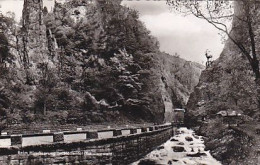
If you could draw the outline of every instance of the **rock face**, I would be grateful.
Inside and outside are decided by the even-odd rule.
[[[41,0],[25,0],[24,3],[23,13],[22,20],[22,26],[23,26],[21,30],[22,31],[20,40],[21,44],[21,49],[19,50],[22,55],[22,60],[24,68],[27,70],[28,83],[38,83],[39,79],[40,79],[39,75],[41,71],[40,70],[40,65],[51,63],[49,62],[48,49],[48,43],[46,32],[46,27],[43,21],[43,1]]]
[[[165,53],[161,53],[156,55],[152,55],[153,61],[154,59],[154,64],[152,70],[154,75],[150,81],[156,86],[155,90],[152,86],[150,90],[154,89],[153,96],[155,92],[156,93],[160,93],[161,97],[163,101],[164,109],[165,110],[164,117],[165,121],[169,122],[173,121],[173,114],[172,110],[176,108],[183,108],[187,103],[188,99],[194,88],[198,83],[198,78],[201,72],[205,67],[201,65],[193,62],[186,61],[178,57],[172,56]],[[156,80],[155,78],[156,75]]]
[[[257,106],[256,97],[251,97],[256,95],[255,90],[254,92],[255,86],[254,77],[250,67],[246,59],[242,55],[238,55],[240,51],[229,41],[228,41],[219,59],[215,61],[213,65],[209,68],[202,72],[199,84],[195,87],[194,91],[191,95],[187,107],[190,113],[190,117],[195,119],[195,121],[211,115],[215,115],[221,111],[229,111],[234,110],[244,114],[252,117],[257,111]]]
[[[253,144],[257,146],[257,143],[255,131],[249,128],[253,125],[258,125],[259,115],[258,105],[256,95],[256,88],[254,75],[247,59],[230,39],[226,42],[224,49],[219,58],[215,61],[211,67],[203,71],[200,78],[199,84],[195,87],[194,91],[191,95],[187,105],[188,113],[186,117],[186,121],[189,126],[198,128],[198,132],[208,137],[206,140],[206,144],[212,151],[212,155],[225,164],[257,164],[254,156],[257,151],[253,147],[249,147]],[[234,18],[233,23],[233,29],[230,35],[238,41],[246,45],[248,44],[248,36],[246,26],[240,23],[238,19]],[[221,111],[231,114],[231,112],[242,115],[240,117],[236,116],[238,125],[234,125],[235,127],[229,124],[235,119],[233,119],[216,114]],[[243,17],[243,12],[240,2],[235,2],[235,15]],[[258,41],[258,32],[256,31],[256,38]],[[254,28],[260,27],[257,23]],[[243,127],[243,129],[239,129],[237,128]]]

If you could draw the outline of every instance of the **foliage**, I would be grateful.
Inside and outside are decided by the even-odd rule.
[[[0,75],[1,79],[0,84],[0,133],[7,125],[7,121],[8,115],[10,112],[11,106],[12,92],[9,88],[5,88],[9,85],[9,77],[10,72],[9,68],[6,67],[7,63],[12,61],[13,57],[11,53],[10,52],[10,47],[13,45],[10,45],[7,34],[13,29],[14,23],[14,17],[10,12],[8,16],[8,17],[1,14],[0,15]]]
[[[0,62],[3,63],[6,61],[10,61],[12,57],[10,53],[9,52],[10,47],[14,47],[9,43],[7,36],[7,33],[9,33],[13,30],[15,21],[14,20],[14,15],[12,13],[8,13],[8,16],[3,16],[5,15],[0,14]]]
[[[7,75],[1,75],[1,81],[6,89],[7,97],[10,101],[10,106],[6,108],[8,117],[8,124],[27,124],[41,122],[50,122],[61,124],[71,123],[84,124],[92,122],[117,121],[122,119],[154,121],[162,121],[164,106],[161,93],[157,91],[160,83],[162,72],[156,72],[156,68],[162,65],[156,61],[160,55],[158,42],[150,33],[139,19],[137,11],[119,5],[120,0],[103,4],[99,3],[80,2],[75,0],[71,0],[63,4],[55,2],[54,12],[48,12],[47,8],[43,8],[44,24],[39,23],[40,29],[46,29],[46,35],[28,24],[27,31],[23,28],[15,27],[8,29],[9,33],[3,33],[0,37],[8,47],[0,47],[2,58],[6,61],[10,59],[7,67],[0,70]],[[47,48],[41,47],[35,48],[34,37],[39,35],[38,43],[43,43]],[[31,49],[41,53],[45,56],[46,60],[39,60],[37,54],[32,53]],[[34,17],[24,22],[32,22],[39,17]],[[29,19],[25,15],[22,19]]]
[[[233,44],[240,50],[242,55],[246,58],[249,63],[252,70],[255,76],[256,88],[258,100],[260,109],[260,79],[259,58],[259,54],[258,54],[260,47],[256,45],[260,42],[258,35],[259,35],[258,27],[259,29],[259,10],[260,6],[258,1],[252,0],[230,1],[220,0],[208,0],[203,2],[195,0],[196,1],[187,1],[169,0],[166,2],[176,10],[185,13],[190,13],[197,17],[205,20],[219,30],[224,33]],[[233,19],[231,31],[226,23],[226,22]]]
[[[3,89],[4,88],[1,88],[0,93],[0,132],[6,127],[7,113],[7,109],[8,109],[10,105],[10,101],[8,97],[8,96]]]
[[[62,5],[57,2],[53,13],[48,13],[45,19],[45,23],[48,29],[52,31],[57,41],[60,51],[58,58],[60,65],[58,69],[60,81],[71,86],[72,89],[83,94],[87,90],[91,96],[84,94],[85,98],[81,108],[84,112],[106,110],[110,109],[115,110],[130,109],[127,99],[139,99],[142,97],[138,94],[142,89],[143,81],[139,78],[143,76],[138,73],[146,68],[148,73],[151,66],[147,57],[143,58],[144,54],[158,51],[158,41],[150,35],[150,33],[145,27],[143,23],[138,20],[138,15],[137,11],[121,6],[117,3],[107,3],[100,8],[104,9],[99,11],[95,5],[89,4],[83,7],[74,1],[70,1]],[[139,111],[142,109],[140,106]]]
[[[49,14],[45,21],[48,28],[51,28],[54,33],[59,45],[65,49],[66,54],[74,53],[71,50],[78,51],[86,50],[85,56],[89,56],[93,54],[97,54],[104,57],[111,57],[114,53],[118,53],[119,50],[124,48],[130,53],[134,53],[138,51],[141,51],[145,53],[158,50],[158,41],[148,34],[151,34],[138,19],[138,12],[116,4],[110,3],[104,6],[104,11],[96,10],[95,6],[91,5],[86,6],[86,13],[81,13],[83,16],[76,20],[72,19],[71,15],[76,12],[79,12],[79,6],[74,6],[75,4],[71,2],[64,6],[58,4],[53,14]]]

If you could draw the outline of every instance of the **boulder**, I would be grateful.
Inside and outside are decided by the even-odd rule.
[[[172,148],[174,152],[186,152],[185,148],[180,146],[173,146]]]
[[[180,141],[178,140],[174,138],[173,138],[169,141]]]
[[[140,165],[156,165],[157,164],[155,160],[148,159],[144,159],[142,160],[137,164]]]
[[[194,136],[195,139],[199,139],[199,136],[195,135]]]
[[[157,147],[157,151],[158,150],[164,149],[164,146],[161,146]]]
[[[189,141],[193,141],[193,138],[188,136],[184,138],[186,139],[184,140]]]
[[[207,154],[206,153],[202,153],[198,152],[199,153],[191,154],[187,154],[188,157],[196,157],[207,156]]]

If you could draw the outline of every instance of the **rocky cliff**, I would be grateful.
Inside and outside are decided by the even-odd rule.
[[[203,71],[200,78],[199,84],[195,87],[194,91],[191,95],[187,105],[188,113],[186,119],[187,124],[191,127],[196,128],[198,132],[206,136],[206,144],[214,156],[225,164],[258,164],[259,162],[257,154],[259,146],[256,130],[259,125],[259,112],[257,98],[255,78],[250,65],[246,57],[242,54],[240,49],[229,39],[226,43],[224,49],[219,58],[215,61],[211,67]],[[237,3],[235,6],[235,16],[233,22],[233,29],[230,35],[237,41],[246,45],[248,44],[247,26],[241,23],[237,18],[242,18],[239,16],[243,15],[241,4]],[[257,29],[260,24],[256,24],[254,28]]]
[[[151,55],[154,62],[152,69],[153,73],[153,78],[149,81],[154,82],[155,87],[157,88],[151,87],[151,89],[154,89],[153,96],[155,92],[160,94],[163,100],[163,104],[165,112],[164,114],[165,118],[165,121],[170,122],[173,120],[173,115],[172,110],[176,108],[185,108],[190,95],[194,88],[198,83],[198,77],[200,77],[201,72],[205,67],[201,65],[193,62],[183,60],[181,58],[164,53],[159,53],[161,54]]]
[[[10,51],[12,57],[11,61],[3,61],[9,65],[2,66],[7,71],[2,80],[3,93],[10,102],[9,106],[5,106],[4,111],[6,117],[2,120],[11,125],[50,124],[54,125],[63,124],[82,124],[112,122],[155,122],[162,123],[165,119],[165,112],[169,112],[172,108],[184,106],[198,81],[203,66],[160,52],[158,42],[138,19],[138,13],[126,7],[121,6],[119,1],[104,2],[106,1],[78,1],[72,0],[62,4],[56,2],[53,11],[49,12],[43,8],[41,0],[25,0],[22,21],[22,27],[16,27],[15,33],[6,35],[9,41],[15,45]]]

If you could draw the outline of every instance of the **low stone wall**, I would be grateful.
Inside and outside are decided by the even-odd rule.
[[[171,124],[166,126],[159,126],[152,131],[148,132],[144,132],[137,134],[133,134],[125,136],[120,135],[120,131],[116,129],[114,138],[100,139],[93,139],[84,141],[67,143],[61,142],[50,144],[46,144],[34,146],[25,146],[27,147],[16,146],[8,148],[4,148],[0,149],[0,164],[2,165],[17,164],[21,165],[26,164],[34,165],[43,164],[76,164],[97,165],[102,164],[125,165],[138,160],[151,151],[169,139],[173,134],[173,127]],[[131,131],[134,133],[135,131]]]

